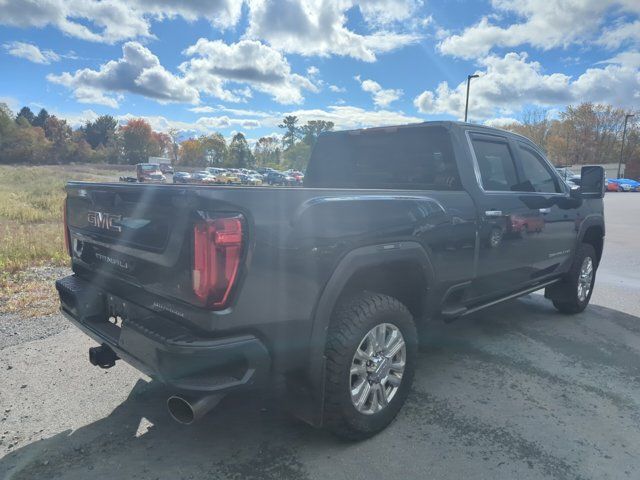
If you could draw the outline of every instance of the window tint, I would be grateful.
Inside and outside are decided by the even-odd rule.
[[[461,185],[449,134],[444,128],[418,126],[333,133],[321,136],[313,151],[305,179],[305,186],[316,187],[399,189],[459,190]]]
[[[479,139],[477,138],[472,140],[473,146],[477,160],[484,190],[491,191],[512,191],[518,182],[514,162],[507,142]]]
[[[522,168],[524,176],[524,182],[531,186],[530,191],[553,193],[560,192],[558,183],[545,164],[544,160],[535,152],[530,148],[520,145],[520,156]],[[523,191],[528,189],[519,189]]]

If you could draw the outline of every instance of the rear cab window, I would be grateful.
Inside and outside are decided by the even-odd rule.
[[[461,190],[461,184],[449,132],[442,126],[414,126],[398,127],[331,133],[320,137],[312,153],[305,179],[305,187],[374,189],[443,190]]]
[[[477,163],[482,188],[486,191],[513,191],[517,189],[519,183],[515,165],[514,157],[507,139],[503,137],[493,136],[479,136],[473,135],[471,140]]]

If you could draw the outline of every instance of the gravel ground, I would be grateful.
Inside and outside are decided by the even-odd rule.
[[[637,240],[640,236],[640,194],[610,194],[606,196],[607,234],[605,252],[591,305],[585,313],[574,317],[561,316],[538,294],[497,306],[434,331],[430,347],[421,352],[414,391],[394,425],[373,439],[355,444],[345,443],[293,420],[278,407],[278,399],[227,397],[219,408],[194,427],[184,427],[171,421],[163,406],[167,391],[122,362],[108,371],[89,366],[86,352],[92,342],[56,316],[28,320],[0,315],[0,478],[15,479],[49,478],[84,479],[91,477],[151,479],[369,479],[373,478],[592,479],[640,479],[640,258]]]

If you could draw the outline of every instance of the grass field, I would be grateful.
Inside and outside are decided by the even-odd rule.
[[[45,274],[52,270],[45,267],[68,265],[69,261],[64,249],[62,218],[62,207],[64,199],[64,185],[68,180],[111,181],[119,176],[119,171],[102,166],[68,165],[30,167],[20,166],[0,166],[0,313],[27,312],[34,314],[52,313],[55,309],[55,301],[47,303],[42,301],[43,296],[55,298],[51,279]],[[34,270],[40,274],[33,275]]]

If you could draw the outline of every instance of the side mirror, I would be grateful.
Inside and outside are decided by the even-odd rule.
[[[605,172],[603,166],[584,166],[581,170],[581,178],[580,193],[583,198],[603,198],[605,189]]]

